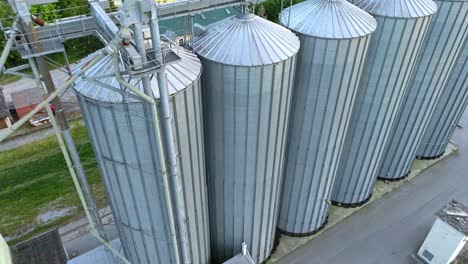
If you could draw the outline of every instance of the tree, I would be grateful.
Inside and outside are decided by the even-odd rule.
[[[80,0],[59,0],[58,2],[49,4],[39,5],[35,5],[31,7],[30,12],[47,22],[51,23],[58,19],[77,15],[90,14],[90,10],[86,1]],[[95,51],[103,47],[102,43],[96,37],[91,36],[69,40],[63,43],[69,55],[71,63],[82,58]],[[2,21],[4,27],[10,27],[14,20],[15,14],[8,3],[0,0],[0,18]],[[11,51],[5,65],[7,68],[21,65],[25,63],[25,62],[17,51]],[[6,42],[3,32],[0,35],[0,48],[3,52]],[[50,54],[51,58],[59,61],[63,61],[62,54]]]
[[[1,1],[0,2],[0,17],[3,27],[11,27],[13,23],[15,16],[15,14],[8,3]],[[10,52],[4,67],[11,67],[16,66],[20,64],[22,60],[20,55],[18,52],[14,51],[15,52]],[[0,49],[2,52],[5,48],[5,46],[7,41],[2,31],[0,34]]]
[[[266,13],[265,8],[263,5],[260,5],[260,6],[257,13],[258,16],[265,18],[265,11]]]
[[[273,22],[277,23],[279,22],[278,18],[281,11],[281,2],[283,1],[283,8],[286,8],[290,6],[291,2],[292,1],[293,5],[301,2],[305,0],[301,0],[266,0],[256,5],[255,9],[258,16],[261,9],[264,13],[263,17]]]

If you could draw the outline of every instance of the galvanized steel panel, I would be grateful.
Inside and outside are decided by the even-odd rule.
[[[441,95],[422,140],[417,153],[418,158],[435,158],[443,154],[458,123],[462,115],[468,104],[468,41],[466,41],[460,57]]]
[[[278,227],[284,233],[295,235],[302,235],[314,233],[323,226],[327,218],[330,205],[330,198],[340,156],[344,142],[362,70],[366,56],[371,33],[375,30],[376,22],[370,15],[343,0],[332,1],[324,0],[310,0],[297,5],[293,6],[291,15],[295,25],[302,24],[298,19],[303,19],[308,24],[310,18],[316,16],[315,12],[322,11],[330,11],[322,20],[314,22],[323,27],[314,29],[313,34],[319,37],[310,37],[311,30],[297,27],[301,42],[301,48],[299,52],[291,111],[288,139],[288,147],[286,159],[284,180]],[[337,34],[331,34],[327,25],[333,21],[328,21],[328,17],[338,17],[343,14],[354,15],[346,20],[339,19],[334,28],[346,28],[350,26],[346,21],[367,21],[363,27],[367,29],[366,33],[362,32],[352,39],[346,39],[352,35],[347,34],[343,35],[341,30],[337,30]],[[320,38],[326,35],[333,37],[340,36],[345,39],[328,39]],[[310,14],[302,13],[309,7]],[[289,14],[290,9],[286,9],[284,13]],[[355,24],[355,28],[360,28],[360,24]],[[296,17],[296,9],[300,16]],[[304,29],[307,35],[303,34]]]
[[[441,93],[447,82],[461,52],[462,47],[468,35],[468,2],[437,1],[438,11],[433,17],[422,48],[403,102],[386,146],[378,174],[382,179],[397,180],[404,178],[409,174],[412,164],[416,156],[418,148]]]
[[[213,262],[219,263],[235,255],[241,243],[246,242],[255,262],[260,263],[266,260],[272,250],[276,226],[286,138],[287,126],[295,61],[295,56],[281,63],[260,67],[240,67],[224,65],[203,60],[204,70],[203,84],[204,89],[205,128],[207,171],[212,242]]]
[[[280,15],[280,20],[281,24],[302,35],[319,38],[334,39],[347,39],[356,38],[368,35],[376,29],[376,22],[374,18],[365,12],[346,1],[342,0],[333,1],[327,0],[308,0],[283,10]]]
[[[85,82],[75,85],[74,89],[82,95],[93,98],[100,101],[111,103],[131,102],[140,101],[140,99],[129,93],[120,91],[120,86],[117,80],[113,75],[114,67],[112,57],[107,56],[86,72],[85,77],[80,79],[92,78],[106,85],[105,86],[95,82]],[[182,59],[177,62],[166,65],[167,79],[167,87],[170,95],[183,91],[189,87],[199,78],[201,70],[201,63],[195,54],[181,48],[172,49]],[[159,99],[159,90],[156,76],[152,76],[151,81],[151,86],[155,97]],[[129,79],[130,83],[143,91],[141,80],[137,78]],[[81,62],[80,65],[85,65],[93,55],[90,55]],[[109,90],[108,85],[117,89]],[[122,72],[124,67],[120,65]],[[128,77],[124,76],[127,81]]]
[[[247,243],[255,263],[261,263],[267,259],[273,247],[276,224],[285,150],[286,136],[295,63],[295,56],[299,48],[299,40],[291,31],[258,17],[248,16],[228,19],[217,26],[210,28],[201,39],[195,40],[194,49],[202,58],[204,68],[203,75],[203,94],[205,129],[205,143],[210,212],[212,257],[214,263],[220,263],[236,255],[239,247],[243,242]],[[265,60],[258,58],[253,61],[247,60],[249,67],[234,65],[242,62],[224,58],[233,58],[239,56],[240,49],[256,54],[257,48],[267,45],[271,56],[276,57]],[[235,29],[229,30],[222,44],[216,43],[218,39],[206,40],[206,36],[220,36],[211,32],[218,32],[230,27],[226,23],[231,23]],[[252,66],[268,61],[268,65]],[[213,46],[207,46],[198,42],[207,43]],[[224,54],[220,58],[213,54]]]
[[[427,0],[353,0],[352,2],[358,7],[373,15],[391,18],[412,18],[423,17],[433,15],[436,10],[436,5],[433,1]]]
[[[372,193],[383,151],[409,82],[411,72],[415,64],[419,50],[430,22],[430,16],[408,19],[386,17],[370,13],[376,17],[378,25],[376,31],[371,38],[367,60],[363,71],[357,96],[343,152],[340,158],[340,163],[336,178],[332,199],[335,203],[350,206],[355,206],[366,201]]]
[[[267,20],[252,14],[240,14],[223,20],[208,27],[207,31],[197,38],[193,47],[199,55],[209,60],[225,64],[241,66],[254,66],[267,65],[280,62],[285,60],[296,54],[299,47],[299,42],[295,36],[287,29]]]
[[[165,201],[158,148],[149,104],[121,91],[114,76],[98,80],[109,86],[113,86],[114,90],[103,88],[102,84],[93,83],[88,79],[79,81],[75,88],[108,195],[125,254],[132,263],[175,263],[172,244],[177,243],[170,234],[167,209],[165,205]],[[180,80],[180,82],[170,81],[168,86],[171,92],[171,103],[175,143],[178,151],[178,168],[183,184],[183,190],[188,221],[192,263],[210,263],[208,211],[204,161],[201,95],[200,84],[201,65],[194,55],[187,52],[183,52],[181,61],[167,67],[168,80]],[[113,73],[113,69],[110,65],[106,68],[105,60],[87,73],[87,79]],[[190,74],[191,82],[184,88],[177,84],[186,81],[187,74],[180,73],[193,62]],[[133,79],[129,82],[136,83],[139,79]]]

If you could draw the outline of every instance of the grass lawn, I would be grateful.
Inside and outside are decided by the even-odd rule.
[[[21,77],[13,75],[5,74],[0,74],[0,85],[3,85],[14,82],[20,79],[21,79]]]
[[[16,242],[52,227],[61,225],[84,214],[72,180],[55,136],[11,150],[0,153],[0,233],[4,236],[14,237]],[[92,147],[89,141],[86,128],[77,122],[71,130],[78,149],[98,206],[102,207],[106,205],[105,193],[97,166]],[[40,217],[43,213],[60,211],[66,209],[70,209],[66,214],[46,220]]]

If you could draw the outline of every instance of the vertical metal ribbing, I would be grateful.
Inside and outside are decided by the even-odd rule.
[[[86,107],[88,103],[83,97],[77,95],[77,100],[80,107],[85,125],[89,131],[95,131],[96,129],[91,118],[85,118],[91,116],[90,107]],[[102,156],[101,149],[103,146],[101,142],[97,138],[95,133],[88,133],[90,140],[95,144],[91,144],[96,158],[97,159]],[[108,199],[109,206],[117,211],[117,207],[111,203],[116,202],[115,193],[109,192],[111,188],[104,188],[106,192]],[[125,240],[123,231],[120,223],[118,219],[114,219],[119,237]],[[109,172],[107,172],[107,168],[101,163],[97,162],[100,175],[104,175]],[[130,253],[127,247],[123,247],[124,255],[129,257]],[[102,177],[105,187],[110,186],[110,182],[108,182],[106,177]],[[116,212],[117,215],[119,215],[123,212]]]
[[[342,40],[335,40],[317,39],[305,36],[300,37],[302,47],[299,52],[288,139],[288,148],[285,167],[283,189],[278,227],[282,232],[297,234],[306,234],[314,232],[323,225],[328,214],[331,191],[347,129],[362,69],[364,64],[370,37],[366,36],[361,38]]]
[[[149,262],[162,263],[169,261],[174,261],[171,244],[176,241],[170,241],[169,231],[165,227],[154,225],[154,223],[166,223],[167,216],[162,188],[161,176],[155,176],[161,173],[159,161],[153,156],[157,153],[151,132],[154,128],[150,120],[146,120],[145,109],[147,105],[140,103],[123,105],[119,104],[110,105],[97,103],[92,117],[100,118],[93,123],[100,131],[89,133],[96,133],[101,142],[104,142],[103,155],[97,158],[99,162],[111,169],[109,174],[102,175],[111,184],[109,192],[114,193],[117,201],[111,203],[118,207],[116,211],[125,213],[119,215],[113,210],[115,216],[120,224],[125,237],[121,239],[123,247],[127,247],[131,253],[129,259],[134,263],[145,263]],[[150,146],[145,149],[140,146]]]
[[[151,120],[147,120],[149,108],[147,103],[110,103],[101,102],[78,95],[79,100],[96,155],[119,233],[125,254],[132,263],[174,263],[174,253],[171,238],[167,225],[168,218],[163,195],[161,173],[155,140],[153,136],[154,126]],[[199,81],[192,86],[172,97],[172,105],[175,116],[173,126],[176,136],[176,145],[179,151],[181,177],[184,183],[183,189],[188,215],[188,224],[194,263],[210,263],[208,215],[204,166],[202,115]]]
[[[203,123],[200,93],[201,94],[199,80],[192,89],[187,89],[179,95],[171,98],[171,110],[174,118],[173,127],[175,141],[178,154],[178,158],[177,162],[182,179],[185,203],[188,220],[188,238],[190,243],[192,259],[191,263],[210,263],[209,231],[208,214],[208,208],[204,153],[202,149],[204,145],[203,133],[202,129]]]
[[[417,154],[418,158],[434,158],[443,154],[458,123],[464,111],[468,105],[468,41],[466,40],[460,57],[441,95],[419,147]]]
[[[246,241],[255,263],[261,263],[267,259],[273,246],[278,200],[283,162],[282,158],[285,146],[284,142],[289,111],[291,84],[295,62],[294,57],[277,64],[254,67],[229,66],[205,60],[203,81],[206,158],[210,213],[210,219],[213,262],[219,263],[238,253],[240,244]]]
[[[415,19],[405,19],[382,17],[376,16],[378,26],[371,39],[366,63],[364,67],[357,96],[339,165],[331,201],[352,206],[365,202],[371,195],[382,154],[392,126],[396,117],[413,68],[416,62],[416,58],[430,21],[430,17],[423,17]]]
[[[432,19],[406,93],[397,118],[386,146],[377,177],[395,180],[406,177],[416,156],[418,147],[440,96],[447,82],[459,56],[468,33],[468,2],[437,1],[438,11]]]

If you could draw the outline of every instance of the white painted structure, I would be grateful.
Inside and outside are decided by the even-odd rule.
[[[434,264],[445,264],[453,262],[463,248],[468,240],[468,209],[456,201],[452,201],[444,206],[440,211],[436,213],[437,217],[429,233],[418,252],[418,256],[427,263]]]
[[[10,252],[9,248],[7,244],[3,238],[1,234],[0,235],[0,264],[12,264],[12,261]]]

